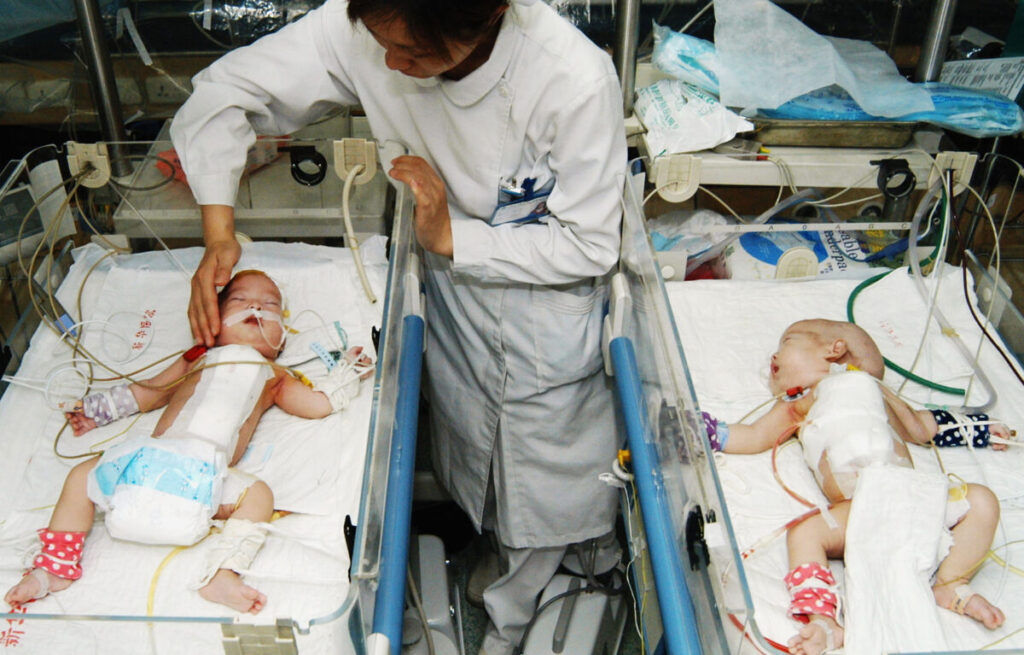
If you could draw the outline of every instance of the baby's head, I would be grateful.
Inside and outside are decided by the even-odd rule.
[[[282,322],[282,295],[276,283],[262,271],[249,269],[236,273],[218,295],[221,329],[216,339],[216,345],[249,345],[269,359],[275,359],[283,346],[285,334]]]
[[[770,386],[773,394],[778,394],[794,387],[810,387],[829,373],[831,364],[850,364],[881,380],[884,372],[884,363],[881,353],[872,339],[863,329],[853,323],[823,319],[809,319],[795,322],[786,329],[780,340],[777,352],[771,357]]]

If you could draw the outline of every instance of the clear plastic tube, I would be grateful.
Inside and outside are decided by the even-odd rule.
[[[952,343],[971,366],[974,375],[987,393],[986,401],[982,405],[967,406],[968,397],[964,397],[964,405],[958,410],[965,412],[985,412],[996,400],[997,394],[989,379],[977,366],[977,361],[970,353],[958,335],[952,338]],[[929,296],[928,289],[917,256],[911,250],[910,264],[915,284],[921,297],[930,308],[930,312],[946,334],[957,334],[940,309]],[[909,240],[912,245],[918,243],[921,220],[927,212],[930,201],[946,183],[940,181],[931,187],[917,207],[910,228]],[[937,284],[944,262],[944,257],[937,257],[933,273]],[[946,190],[946,224],[949,225],[949,192]],[[940,248],[944,253],[944,244],[947,234],[942,234]]]
[[[755,225],[764,223],[787,209],[805,202],[819,194],[816,189],[809,188],[788,197],[767,210],[745,225]],[[743,231],[739,230],[727,237],[697,257],[687,262],[686,273],[690,273],[702,264],[713,259],[723,252],[727,246],[741,235]]]

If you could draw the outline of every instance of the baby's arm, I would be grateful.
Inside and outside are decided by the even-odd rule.
[[[791,434],[806,412],[802,404],[780,401],[776,401],[768,412],[749,424],[741,423],[728,424],[727,437],[719,439],[720,450],[727,453],[752,454],[770,450],[782,436]]]
[[[990,446],[994,450],[1005,450],[1007,445],[990,441],[992,436],[1005,439],[1011,436],[1011,431],[1004,425],[989,420],[988,415],[980,413],[972,414],[956,414],[945,410],[913,409],[883,385],[882,387],[886,402],[890,423],[901,437],[906,441],[920,445],[926,445],[931,442],[940,447],[966,446],[965,436],[970,438],[972,447],[983,447]]]
[[[173,394],[176,385],[171,385],[188,372],[194,364],[181,357],[155,376],[140,383],[127,383],[99,391],[89,395],[62,408],[75,436],[79,436],[99,426],[105,425],[115,420],[140,412],[146,412],[166,405]]]
[[[325,379],[318,382],[312,389],[293,377],[287,376],[279,386],[275,398],[275,403],[288,413],[305,418],[321,418],[347,407],[351,399],[359,393],[360,382],[370,376],[374,369],[374,362],[364,354],[361,347],[356,347],[349,350],[342,361],[335,366]]]
[[[278,386],[274,399],[275,404],[287,413],[304,418],[324,418],[334,411],[327,395],[320,391],[316,391],[290,375],[286,375]]]

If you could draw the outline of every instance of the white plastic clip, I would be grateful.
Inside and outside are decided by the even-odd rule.
[[[605,365],[606,375],[613,376],[614,372],[610,352],[610,343],[613,339],[622,336],[626,316],[632,311],[632,302],[628,287],[628,283],[623,273],[617,273],[611,278],[609,305],[608,313],[605,315],[602,333],[602,349]]]

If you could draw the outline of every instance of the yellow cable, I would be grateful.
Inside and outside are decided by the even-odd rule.
[[[160,576],[165,566],[180,552],[187,548],[187,546],[176,546],[168,554],[157,567],[150,584],[147,600],[147,616],[152,616],[153,612],[154,598],[157,584]]]
[[[104,450],[95,450],[96,447],[109,442],[127,433],[141,418],[142,414],[141,413],[135,417],[124,429],[108,438],[95,443],[90,446],[89,453],[94,454],[102,454]]]
[[[155,593],[158,582],[163,570],[169,562],[181,552],[192,546],[176,546],[169,552],[157,567],[151,580],[147,597],[147,616],[152,616],[154,603]],[[221,531],[218,527],[211,527],[210,531],[203,538],[196,542],[193,546],[203,541],[212,534]],[[287,514],[279,511],[274,511],[268,522],[272,522]],[[243,491],[242,498],[248,490],[248,487]],[[241,497],[235,507],[236,510],[241,501]]]
[[[985,650],[997,645],[1013,636],[1022,631],[1024,631],[1024,627],[1022,627],[986,645],[982,646],[979,650]]]

